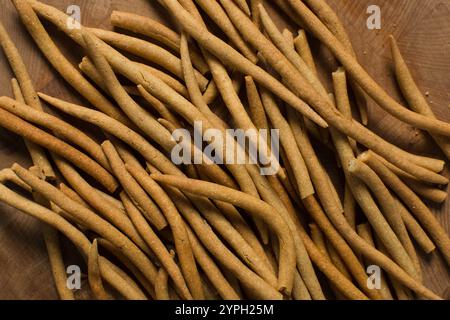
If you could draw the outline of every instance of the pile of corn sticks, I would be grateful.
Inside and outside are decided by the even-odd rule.
[[[126,12],[113,11],[110,24],[127,34],[84,26],[56,8],[35,0],[11,0],[21,21],[42,53],[57,73],[90,105],[82,106],[36,91],[21,55],[5,29],[0,23],[0,43],[16,78],[11,81],[14,97],[0,96],[0,126],[22,137],[34,165],[27,169],[18,164],[0,171],[0,201],[44,222],[43,233],[56,288],[61,299],[75,299],[74,291],[67,287],[67,276],[60,245],[61,236],[72,242],[86,262],[87,284],[92,299],[281,299],[293,300],[352,299],[441,299],[424,285],[419,251],[429,255],[437,249],[450,266],[450,237],[424,202],[445,202],[448,179],[441,174],[446,161],[406,152],[368,129],[367,101],[372,98],[378,106],[405,123],[428,133],[445,156],[450,160],[450,124],[437,119],[413,79],[393,37],[390,42],[396,77],[408,107],[401,105],[386,93],[358,62],[347,32],[326,0],[275,0],[272,4],[298,27],[298,34],[279,29],[263,0],[158,0],[171,17],[174,30],[150,18]],[[215,150],[214,161],[175,164],[171,156],[178,141],[174,138],[178,131],[197,133],[195,123],[229,137],[231,129],[256,130],[278,129],[279,148],[275,148],[269,139],[247,137],[247,143],[237,145],[247,158],[254,149],[273,160],[277,169],[272,175],[260,174],[265,161],[234,163],[226,150],[215,138],[205,142]],[[71,65],[41,23],[41,19],[53,24],[76,43],[86,55],[78,66]],[[330,76],[332,91],[327,90],[308,41],[313,38],[330,51],[340,66]],[[102,137],[94,137],[67,121],[71,117],[99,128]],[[205,151],[188,136],[181,142],[201,158]],[[379,285],[371,285],[370,267],[379,268]],[[338,179],[330,177],[330,154],[334,171],[338,171]]]

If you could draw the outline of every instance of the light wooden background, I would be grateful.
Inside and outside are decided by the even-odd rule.
[[[375,79],[393,96],[402,101],[392,74],[392,66],[387,36],[392,33],[398,40],[401,49],[422,91],[428,93],[428,99],[438,117],[450,122],[450,18],[450,2],[446,0],[328,0],[342,19],[350,35],[361,62]],[[0,203],[0,299],[56,299],[57,295],[53,286],[46,253],[38,222]],[[0,18],[22,54],[37,90],[56,95],[75,102],[82,102],[53,70],[45,60],[20,22],[10,0],[1,0]],[[43,0],[65,11],[68,5],[76,4],[82,8],[82,24],[89,26],[110,28],[109,17],[112,10],[121,10],[151,16],[167,23],[171,22],[154,0]],[[370,127],[387,139],[408,150],[422,154],[443,157],[429,137],[422,133],[394,119],[371,102],[370,107]],[[449,298],[450,272],[438,253],[423,258],[425,284],[436,292]],[[8,167],[15,162],[30,165],[22,139],[0,128],[0,168]],[[50,25],[45,23],[47,28],[63,52],[77,65],[83,54],[81,49]],[[366,8],[372,4],[380,5],[382,13],[382,30],[368,30],[366,26]],[[11,95],[10,82],[12,74],[4,56],[0,52],[0,95]],[[433,211],[446,230],[450,231],[450,216],[448,201],[440,206],[431,205]],[[324,50],[317,44],[313,44],[314,51],[326,61]],[[323,62],[323,69],[331,71],[329,64]],[[68,244],[64,244],[65,251],[72,251]],[[74,259],[68,255],[66,263],[71,263]]]

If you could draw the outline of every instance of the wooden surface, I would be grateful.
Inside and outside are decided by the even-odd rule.
[[[450,2],[446,0],[328,0],[345,24],[361,62],[373,77],[394,97],[403,102],[394,80],[387,36],[392,33],[398,40],[399,45],[421,90],[427,92],[429,101],[438,117],[450,122],[450,89]],[[52,282],[47,256],[38,222],[0,203],[0,299],[56,299],[57,295]],[[43,57],[20,22],[9,0],[1,0],[0,18],[20,51],[37,90],[56,95],[75,102],[83,102],[53,70]],[[112,10],[121,10],[150,16],[165,22],[170,23],[155,0],[45,0],[45,2],[65,11],[68,5],[76,4],[82,8],[82,24],[89,26],[98,26],[110,29],[109,16]],[[414,152],[444,158],[428,136],[394,119],[371,102],[370,107],[370,127],[390,141],[401,147]],[[448,296],[450,272],[438,253],[422,258],[425,284],[439,294]],[[30,164],[23,142],[16,136],[0,128],[0,168],[7,167],[16,162],[26,165]],[[44,24],[58,45],[74,64],[78,63],[84,52],[49,24]],[[382,30],[368,30],[366,26],[366,8],[372,4],[380,5],[382,13]],[[0,52],[0,95],[11,95],[10,82],[12,74],[4,56]],[[450,229],[450,214],[448,200],[442,206],[430,206],[448,233]],[[312,47],[322,62],[326,60],[326,52],[315,42]],[[322,63],[321,69],[331,72],[330,64]],[[70,263],[75,258],[66,256],[66,263]]]

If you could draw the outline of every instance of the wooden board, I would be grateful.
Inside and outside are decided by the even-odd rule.
[[[427,92],[429,101],[438,117],[450,122],[450,74],[450,3],[446,0],[328,0],[343,21],[350,35],[361,62],[375,79],[395,98],[402,101],[392,73],[392,66],[387,38],[390,33],[395,36],[416,80],[423,92]],[[56,299],[57,295],[52,282],[48,261],[38,222],[0,203],[0,299]],[[10,1],[3,0],[0,18],[20,51],[37,90],[56,95],[75,102],[83,102],[53,70],[37,48],[21,23]],[[65,12],[67,6],[75,4],[82,8],[82,24],[110,29],[109,17],[112,10],[120,10],[147,15],[170,24],[168,18],[155,0],[44,0]],[[370,127],[386,139],[405,149],[422,154],[444,158],[428,136],[394,119],[371,102],[369,107],[370,115]],[[438,253],[422,258],[425,284],[439,294],[449,296],[450,272]],[[0,168],[8,167],[16,161],[26,166],[30,164],[22,139],[0,128]],[[84,54],[82,50],[52,26],[44,23],[60,48],[75,65]],[[0,57],[0,95],[11,95],[10,82],[12,74],[5,58],[1,52]],[[380,30],[370,30],[366,27],[367,7],[375,3],[381,7],[382,26]],[[442,206],[431,205],[433,211],[446,230],[450,232],[450,212],[448,200]],[[324,50],[319,45],[313,44],[316,54],[322,54]]]

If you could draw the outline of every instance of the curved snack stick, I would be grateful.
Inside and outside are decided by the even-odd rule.
[[[167,195],[156,182],[151,179],[143,168],[131,163],[126,163],[126,168],[151,196],[164,211],[171,228],[182,271],[194,299],[205,299],[200,278],[189,241],[186,229],[183,221],[175,206]]]
[[[88,33],[84,33],[83,36],[89,54],[102,78],[105,85],[112,96],[124,112],[138,128],[140,128],[147,136],[151,138],[164,148],[165,150],[170,152],[176,145],[168,131],[164,129],[162,125],[149,113],[134,101],[123,88],[114,73],[107,61],[102,55],[97,48],[96,42],[96,38]]]
[[[183,96],[187,96],[187,91],[183,84],[179,81],[168,74],[164,72],[150,66],[140,63],[134,62],[138,67],[145,69],[150,72],[168,85],[177,92]],[[93,81],[103,90],[108,93],[109,93],[100,75],[93,64],[88,57],[84,56],[78,66],[83,73],[84,73]]]
[[[170,300],[169,291],[168,278],[168,274],[164,267],[162,267],[158,270],[158,274],[155,283],[155,289],[156,299],[159,300]]]
[[[100,146],[90,137],[80,130],[66,122],[54,116],[43,111],[32,109],[22,103],[16,101],[7,97],[0,97],[0,108],[1,108],[25,120],[36,124],[37,125],[42,126],[50,130],[55,134],[67,140],[85,150],[89,155],[106,169],[110,170],[108,162]]]
[[[165,5],[183,26],[186,31],[197,40],[200,44],[219,57],[226,63],[236,68],[245,74],[251,75],[254,79],[276,94],[290,105],[317,123],[326,126],[319,116],[318,118],[305,108],[306,104],[280,83],[266,72],[246,59],[218,38],[211,34],[197,22],[174,0],[163,0]],[[422,177],[431,182],[446,183],[447,179],[435,175],[427,170],[412,163],[404,158],[405,155],[396,147],[388,143],[368,130],[364,127],[352,122],[347,121],[333,110],[331,106],[323,100],[314,95],[311,100],[312,105],[320,109],[320,111],[332,125],[351,137],[372,149],[375,149],[381,153],[402,168],[407,169],[416,176]],[[304,91],[304,86],[298,83],[298,75],[295,80],[291,77],[293,87],[297,88],[300,92]],[[286,68],[290,64],[276,63],[281,67]],[[243,15],[238,18],[242,20],[247,17]],[[278,62],[284,59],[277,57]],[[282,73],[285,74],[284,68]]]
[[[229,39],[239,50],[245,57],[254,63],[258,62],[255,54],[252,50],[242,38],[238,31],[231,22],[225,12],[216,0],[195,0],[195,1],[219,27],[225,34]]]
[[[223,275],[221,270],[217,266],[213,259],[208,254],[190,228],[186,224],[186,228],[188,235],[196,261],[202,269],[221,297],[226,300],[239,300],[239,296]]]
[[[125,266],[134,276],[149,295],[153,297],[155,296],[155,291],[153,286],[145,277],[142,273],[135,265],[131,263],[129,259],[121,253],[119,249],[113,244],[107,240],[102,238],[97,238],[99,245],[107,250]]]
[[[139,247],[146,253],[149,254],[150,250],[141,237],[127,216],[108,202],[103,200],[98,191],[91,186],[72,166],[63,159],[56,156],[55,160],[57,167],[63,176],[74,189],[77,196],[82,198],[83,202],[87,204],[89,209],[93,209],[100,213],[102,216],[125,234]],[[79,200],[71,197],[75,201],[79,202]]]
[[[24,182],[9,168],[5,168],[1,170],[0,171],[0,183],[4,183],[9,181],[17,185],[23,189],[31,193],[32,189]]]
[[[205,299],[200,278],[187,234],[186,227],[184,222],[172,201],[160,186],[150,178],[145,170],[131,153],[119,143],[115,143],[119,154],[125,164],[125,168],[150,196],[161,209],[172,231],[173,239],[178,255],[178,259],[185,279],[194,299]]]
[[[117,183],[113,176],[108,173],[103,167],[81,152],[66,143],[38,128],[26,122],[12,114],[0,108],[0,126],[22,136],[23,137],[44,147],[68,160],[87,173],[96,179],[107,189],[113,193],[117,187]]]
[[[124,204],[128,214],[139,231],[148,244],[150,246],[161,263],[166,269],[174,283],[177,290],[183,299],[192,300],[192,296],[188,289],[184,278],[179,268],[162,242],[149,226],[142,215],[132,202],[132,200],[123,191],[121,194],[121,198]]]
[[[442,253],[446,261],[450,266],[450,241],[449,237],[430,210],[401,180],[378,160],[372,156],[370,151],[360,155],[360,159],[371,167],[382,179],[404,202],[410,209],[416,217],[427,230]]]
[[[305,30],[301,29],[300,29],[297,36],[294,40],[294,45],[297,52],[304,61],[309,68],[314,74],[318,75],[318,74],[315,62],[308,42],[307,37]]]
[[[142,97],[166,120],[173,124],[176,128],[181,128],[182,126],[178,119],[173,114],[163,103],[148,92],[143,86],[139,84],[137,88]]]
[[[344,215],[346,218],[350,226],[354,229],[356,229],[356,201],[349,186],[348,187],[348,183],[345,183],[344,197],[343,204]]]
[[[117,27],[150,37],[171,48],[178,51],[179,49],[179,34],[162,24],[148,17],[126,12],[118,11],[113,11],[111,15],[111,25]],[[207,73],[210,69],[199,52],[196,50],[190,53],[194,66],[203,74]]]
[[[231,113],[240,126],[244,126],[244,128],[254,127],[246,113],[236,93],[232,87],[231,79],[229,78],[226,69],[212,57],[208,57],[207,59],[212,71],[214,79],[220,83],[217,87]],[[194,80],[192,66],[189,57],[189,49],[187,39],[182,33],[180,47],[184,77],[192,101],[203,114],[215,127],[223,131],[228,127],[217,115],[213,113],[205,102],[201,94],[197,84]],[[242,190],[250,194],[257,196],[257,192],[253,185],[252,181],[248,179],[248,175],[241,169],[235,166],[231,166],[231,171],[235,177],[241,177],[237,179]],[[261,235],[263,240],[267,239],[267,229],[258,219],[254,220],[257,228]],[[256,143],[254,138],[251,143]]]
[[[370,227],[371,226],[367,223],[363,223],[365,224],[361,224],[357,225],[356,229],[359,236],[365,240],[371,245],[375,248],[375,244],[372,235]],[[393,298],[388,285],[386,281],[386,276],[383,272],[380,276],[381,288],[379,289],[385,300],[393,300]],[[366,261],[366,265],[368,265],[372,263],[370,261]]]
[[[370,167],[360,161],[361,160],[353,159],[349,164],[348,170],[363,181],[371,190],[377,199],[383,210],[384,215],[398,238],[402,243],[413,263],[420,280],[421,278],[421,266],[415,250],[402,219],[397,210],[397,206],[394,199],[379,177],[376,174]]]
[[[449,194],[445,191],[440,189],[420,182],[413,177],[400,177],[403,182],[416,193],[421,196],[429,200],[433,201],[437,203],[443,203],[447,198]]]
[[[247,0],[233,0],[240,9],[248,16],[252,15],[249,7],[246,1]]]
[[[328,99],[328,94],[316,75],[308,66],[305,62],[286,41],[282,34],[278,29],[261,3],[259,6],[260,15],[263,26],[269,37],[275,45],[298,70],[317,92]]]
[[[436,248],[434,244],[420,225],[407,209],[400,201],[399,199],[395,198],[394,199],[397,205],[397,209],[398,209],[404,223],[410,234],[416,241],[425,253],[428,254],[434,251]]]
[[[341,43],[353,57],[357,58],[353,47],[350,39],[342,23],[337,15],[329,5],[323,0],[307,0],[305,1],[310,8]],[[359,85],[352,79],[351,84],[356,96],[357,104],[360,114],[362,122],[366,126],[368,122],[367,105],[367,98],[365,93]]]
[[[278,216],[273,214],[271,207],[262,201],[241,192],[215,184],[203,181],[164,175],[152,175],[154,180],[174,186],[190,192],[198,193],[200,195],[207,196],[219,200],[229,202],[237,206],[242,207],[256,215],[260,216],[263,220],[273,228],[279,238],[280,244],[279,276],[278,283],[279,291],[289,294],[291,290],[293,282],[293,269],[295,269],[295,264],[294,243],[288,227],[284,221]]]
[[[99,265],[99,257],[98,250],[97,239],[94,239],[89,251],[88,258],[88,282],[94,297],[97,300],[109,300],[109,296],[106,292],[103,286]]]
[[[436,119],[436,117],[414,80],[406,63],[403,58],[394,37],[391,35],[389,36],[392,55],[394,61],[396,77],[402,92],[408,102],[410,107],[416,112],[428,117],[432,119]],[[450,160],[450,140],[436,134],[432,134],[431,136],[439,146],[448,159]]]
[[[180,212],[193,229],[198,237],[209,251],[213,254],[216,259],[235,275],[246,287],[250,296],[260,299],[281,299],[282,295],[273,287],[249,269],[228,249],[211,229],[204,221],[198,212],[184,195],[177,189],[170,187],[164,188]],[[194,243],[195,239],[189,235],[190,240],[193,244],[194,253],[196,256],[202,251],[194,251],[199,247]],[[151,171],[159,174],[161,173],[151,166],[147,166]],[[214,279],[218,284],[221,277],[215,276]],[[206,256],[202,261],[205,262]],[[224,290],[228,289],[225,286]]]
[[[157,167],[162,171],[167,172],[171,172],[175,174],[179,174],[179,171],[173,163],[158,150],[151,145],[146,139],[121,123],[106,115],[100,112],[77,105],[69,103],[59,99],[46,95],[42,93],[38,93],[39,97],[56,108],[64,112],[100,127],[103,130],[117,137],[129,145],[143,155],[146,160]]]
[[[257,129],[264,129],[268,130],[269,128],[268,120],[259,94],[256,85],[251,76],[246,76],[245,78],[247,98],[248,100],[250,117]]]
[[[59,242],[58,232],[54,229],[47,225],[43,225],[43,234],[52,270],[53,276],[55,281],[56,289],[61,300],[75,300],[73,292],[67,287],[67,276],[60,247]]]
[[[379,86],[359,64],[358,62],[326,27],[301,1],[292,0],[288,0],[289,3],[312,33],[330,49],[343,65],[349,74],[362,88],[368,94],[382,107],[388,112],[399,119],[411,125],[431,132],[448,136],[450,135],[450,125],[442,121],[431,119],[408,110],[398,103],[385,92],[383,88]]]
[[[99,42],[99,48],[104,56],[107,57],[108,61],[115,70],[129,78],[134,82],[143,85],[143,87],[162,101],[167,103],[182,116],[192,123],[195,121],[202,121],[205,131],[210,125],[208,119],[203,116],[190,102],[183,97],[177,94],[163,82],[153,76],[147,72],[145,72],[135,65],[129,60],[118,52],[106,44]],[[49,19],[70,36],[80,45],[85,46],[82,36],[82,31],[88,32],[86,28],[76,29],[68,29],[66,23],[67,16],[54,8],[41,3],[36,9],[48,19]],[[245,184],[252,182],[245,176],[245,172],[235,173],[236,179],[247,178],[241,183]],[[233,170],[233,165],[229,167]],[[222,150],[216,150],[220,152]]]
[[[155,266],[153,264],[138,247],[112,225],[88,209],[67,197],[60,191],[48,183],[41,180],[19,165],[15,163],[12,168],[18,176],[38,192],[80,221],[88,228],[110,241],[117,244],[120,249],[144,274],[149,281],[153,284],[157,273]]]
[[[0,184],[0,201],[1,201],[19,210],[44,222],[58,230],[71,240],[83,253],[86,258],[87,256],[91,245],[89,241],[84,235],[83,233],[69,223],[62,217],[50,210],[23,197],[8,189],[4,185]],[[139,300],[146,299],[146,296],[136,287],[132,285],[133,280],[123,279],[113,268],[113,264],[101,256],[99,260],[101,273],[105,280],[115,289],[125,297],[129,299],[137,299]]]
[[[12,80],[13,92],[17,98],[21,97],[33,108],[42,110],[42,108],[25,65],[19,52],[7,32],[2,23],[0,21],[0,44],[11,67],[17,79]],[[32,159],[35,164],[39,166],[44,174],[51,180],[56,178],[51,166],[43,149],[36,145],[30,142],[25,140],[25,143]]]
[[[36,43],[48,60],[57,71],[73,88],[90,102],[94,106],[101,111],[126,124],[130,124],[128,119],[84,78],[68,60],[64,57],[60,51],[55,45],[44,28],[27,0],[12,0],[23,22]]]
[[[143,58],[151,62],[159,65],[172,73],[181,79],[182,79],[182,72],[180,59],[164,49],[151,43],[140,39],[106,30],[93,28],[84,28],[88,31],[100,39],[117,48],[126,51]],[[199,72],[195,69],[195,76],[202,90],[205,90],[208,83],[208,80]]]
[[[260,179],[257,184],[260,188],[261,195],[264,200],[275,208],[290,222],[289,225],[293,230],[294,240],[297,234],[301,237],[301,240],[309,255],[306,255],[307,259],[298,263],[297,267],[301,273],[302,277],[310,292],[313,299],[321,300],[325,298],[310,261],[309,256],[316,265],[328,278],[347,297],[351,299],[367,299],[367,297],[355,286],[325,257],[321,253],[310,239],[299,220],[296,212],[289,198],[286,198],[284,202],[278,197],[276,193],[272,193],[269,186],[264,185],[264,180]],[[297,259],[302,257],[301,251],[297,251]],[[301,243],[296,242],[296,245]]]
[[[167,221],[160,210],[152,200],[147,196],[145,192],[127,171],[124,165],[120,160],[119,155],[110,141],[106,141],[101,145],[109,161],[115,175],[120,182],[124,189],[139,206],[144,213],[146,218],[159,230],[161,230],[167,226]]]
[[[311,182],[302,154],[301,154],[295,141],[295,138],[289,125],[281,113],[272,95],[265,89],[261,91],[261,96],[264,108],[273,126],[280,129],[280,141],[282,144],[293,170],[294,174],[301,198],[303,199],[315,193],[314,188]]]

